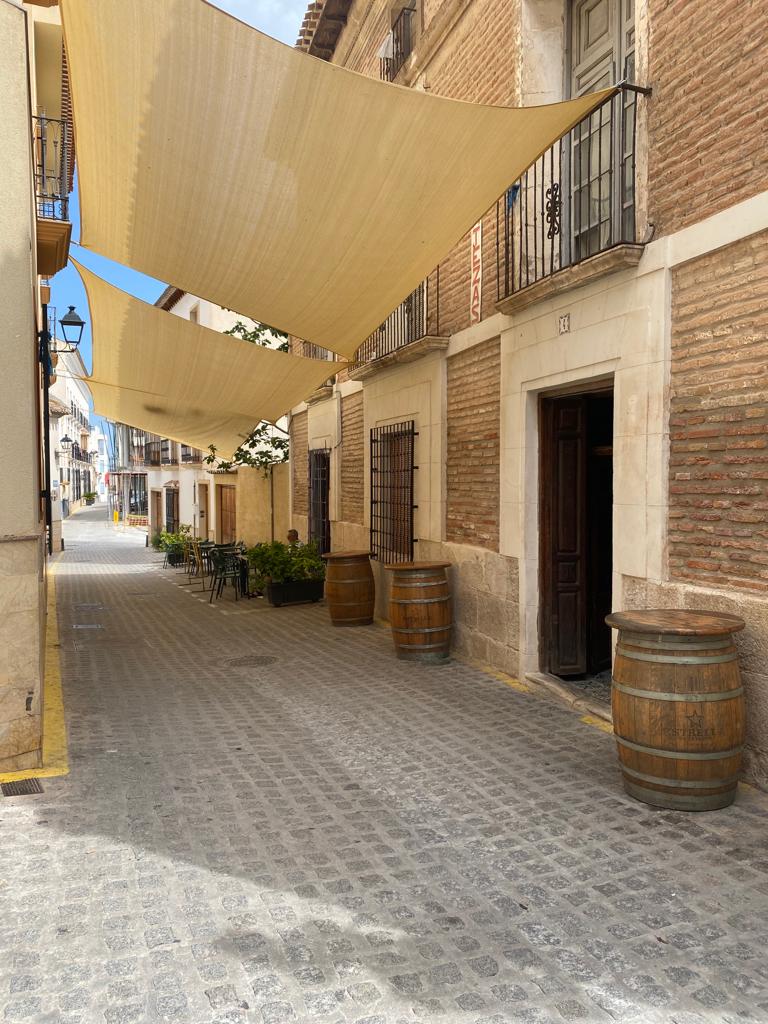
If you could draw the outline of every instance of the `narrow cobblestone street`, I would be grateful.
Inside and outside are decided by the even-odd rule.
[[[491,1024],[576,1021],[701,1022],[768,1021],[768,800],[745,786],[731,809],[700,815],[655,811],[622,794],[612,738],[558,705],[522,692],[459,662],[435,668],[397,662],[384,629],[333,630],[323,605],[270,609],[261,601],[234,602],[230,591],[216,605],[144,545],[144,534],[114,532],[103,510],[88,510],[65,523],[66,548],[56,570],[64,690],[69,732],[70,775],[43,781],[43,795],[0,799],[0,1003],[7,1021],[126,1024],[133,1022],[311,1022]]]

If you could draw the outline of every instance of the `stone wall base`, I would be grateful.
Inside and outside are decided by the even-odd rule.
[[[45,587],[43,573],[44,554],[42,537],[0,537],[0,679],[0,768],[11,771],[40,766],[42,739],[42,685],[44,658],[43,643],[45,628]]]
[[[519,670],[519,589],[517,560],[479,547],[443,542],[420,541],[417,546],[416,560],[451,562],[449,576],[453,601],[453,636],[452,649],[458,654],[516,677]],[[332,526],[332,545],[334,550],[355,549],[368,550],[370,538],[368,528],[357,524],[334,522]],[[372,561],[376,589],[375,617],[387,621],[391,573],[386,572],[380,562]]]

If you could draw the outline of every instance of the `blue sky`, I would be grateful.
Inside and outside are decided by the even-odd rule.
[[[294,45],[307,5],[307,0],[216,0],[215,5],[268,34],[290,45]],[[114,285],[148,302],[154,302],[164,288],[164,284],[73,244],[71,253],[78,261]],[[75,305],[79,314],[87,321],[80,350],[86,366],[90,371],[92,349],[90,329],[90,320],[85,293],[78,273],[71,264],[53,278],[51,302],[56,308],[57,321],[66,311],[69,305]],[[73,242],[79,238],[79,207],[76,182],[75,191],[70,199],[70,216],[73,226]],[[55,331],[60,335],[58,322]]]

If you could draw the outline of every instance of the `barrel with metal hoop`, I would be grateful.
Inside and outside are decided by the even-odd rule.
[[[326,553],[322,556],[327,562],[325,594],[333,626],[356,626],[370,624],[373,620],[375,594],[374,583],[369,551],[343,551]]]
[[[386,565],[393,574],[390,599],[390,621],[397,658],[425,662],[443,662],[449,658],[451,631],[451,607],[449,585],[445,570],[451,565],[447,562],[405,562]]]
[[[612,706],[614,731],[626,791],[640,801],[666,808],[697,811],[720,809],[735,799],[744,738],[744,700],[737,655],[732,634],[744,628],[744,621],[736,616],[710,612],[663,609],[612,613],[605,621],[619,632],[612,679]]]

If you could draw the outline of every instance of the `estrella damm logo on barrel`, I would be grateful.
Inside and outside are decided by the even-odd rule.
[[[714,726],[705,727],[704,722],[704,716],[696,712],[686,715],[686,724],[678,727],[664,729],[664,733],[677,739],[696,740],[704,740],[713,738],[715,734],[715,730]]]

